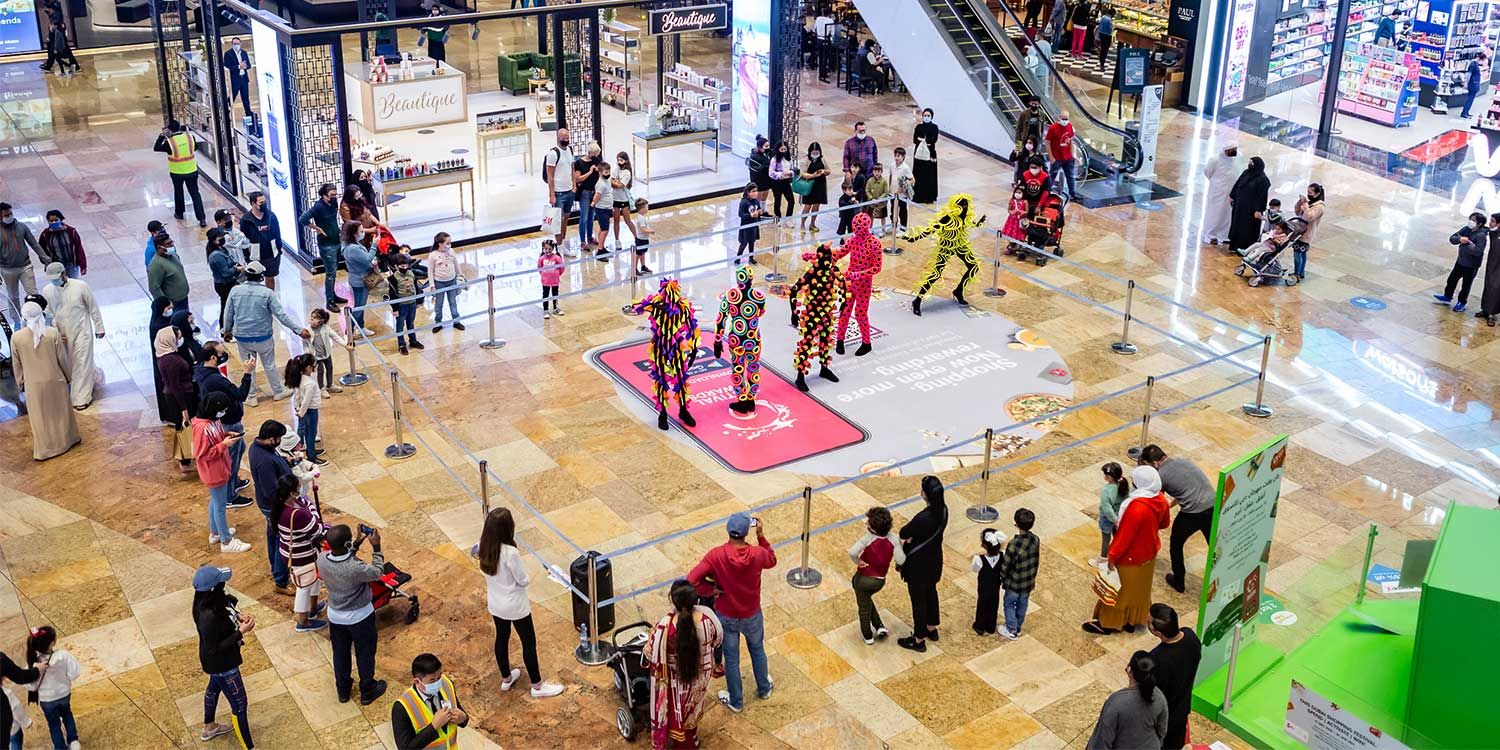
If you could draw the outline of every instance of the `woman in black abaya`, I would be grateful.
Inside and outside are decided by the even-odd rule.
[[[1263,215],[1267,205],[1270,183],[1265,173],[1264,161],[1259,157],[1252,157],[1247,167],[1237,179],[1230,192],[1231,208],[1231,225],[1229,233],[1230,250],[1242,250],[1258,242]]]

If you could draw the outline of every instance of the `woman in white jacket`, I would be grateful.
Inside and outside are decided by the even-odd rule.
[[[494,652],[502,678],[501,691],[509,691],[520,676],[520,669],[511,669],[509,658],[509,645],[511,629],[516,631],[522,646],[523,658],[531,685],[531,696],[538,698],[551,697],[563,693],[561,684],[542,681],[537,656],[535,632],[527,590],[530,580],[515,541],[515,525],[510,510],[496,507],[488,513],[479,543],[480,569],[486,580],[488,609],[496,629]]]

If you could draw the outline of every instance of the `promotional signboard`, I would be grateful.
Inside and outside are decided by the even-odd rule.
[[[34,0],[0,0],[0,55],[38,51],[42,48],[40,40],[38,19]]]
[[[258,65],[256,69],[260,78],[258,87],[263,123],[263,138],[266,145],[266,164],[269,208],[278,218],[282,243],[286,249],[299,248],[297,212],[292,182],[294,178],[291,162],[285,116],[283,70],[278,38],[275,30],[258,20],[251,18],[253,48]]]
[[[1408,746],[1298,682],[1292,680],[1284,727],[1286,734],[1311,750],[1409,750]]]
[[[1220,90],[1220,107],[1237,104],[1245,99],[1249,70],[1249,62],[1257,5],[1255,0],[1235,0]]]
[[[696,6],[688,8],[675,8],[650,11],[648,19],[648,34],[652,36],[724,29],[728,24],[729,12],[726,4]]]
[[[1160,125],[1160,120],[1164,91],[1164,86],[1159,84],[1142,87],[1141,92],[1140,133],[1140,146],[1142,154],[1142,164],[1136,175],[1137,180],[1155,177],[1154,164]]]
[[[736,5],[733,19],[732,72],[733,83],[731,115],[734,119],[732,153],[747,157],[754,148],[756,135],[768,134],[771,53],[770,14],[770,0],[748,0]]]
[[[1124,47],[1119,51],[1117,68],[1118,74],[1118,90],[1123,94],[1139,94],[1146,84],[1149,51],[1143,48]]]
[[[1270,551],[1285,464],[1288,436],[1282,435],[1221,471],[1202,592],[1200,596],[1198,631],[1203,644],[1202,656],[1195,684],[1203,681],[1228,663],[1233,631],[1236,624],[1241,624],[1242,644],[1254,637]]]

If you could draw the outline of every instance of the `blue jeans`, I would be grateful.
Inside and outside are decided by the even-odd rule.
[[[1063,179],[1059,179],[1056,175],[1060,172],[1067,183],[1066,192],[1070,199],[1075,195],[1075,159],[1069,159],[1067,160],[1055,160],[1052,164],[1053,182],[1054,188],[1061,186]]]
[[[1307,259],[1307,251],[1294,250],[1293,254],[1294,262],[1294,274],[1301,278],[1305,275],[1305,271]]]
[[[319,415],[319,409],[313,407],[298,419],[297,432],[302,441],[307,455],[311,457],[316,455],[316,441],[318,433]]]
[[[459,317],[457,306],[457,299],[459,294],[457,278],[448,281],[434,280],[434,290],[448,289],[448,291],[434,294],[434,321],[440,324],[443,320],[444,300],[446,299],[451,318],[457,321]]]
[[[222,543],[228,543],[233,537],[229,530],[226,513],[228,501],[233,493],[231,484],[227,482],[223,485],[209,488],[209,527],[211,534],[217,535]]]
[[[204,724],[212,724],[217,711],[218,700],[221,694],[228,700],[232,714],[231,725],[240,741],[242,747],[254,747],[248,720],[248,697],[240,671],[237,668],[226,672],[208,675],[209,681],[204,696]]]
[[[290,573],[287,559],[279,553],[279,536],[277,520],[272,518],[269,510],[262,506],[258,506],[266,520],[266,547],[274,584],[278,586],[287,586],[290,580]]]
[[[400,337],[404,333],[408,335],[411,340],[415,340],[414,323],[417,303],[415,301],[395,304],[394,309],[395,326],[398,345],[405,346]]]
[[[368,301],[368,288],[364,286],[355,286],[351,285],[351,289],[353,297],[353,305],[357,308],[363,307]],[[364,310],[357,309],[352,312],[352,316],[357,324],[363,329],[365,326],[365,321]],[[349,336],[349,341],[357,341],[356,337],[352,331]]]
[[[244,454],[246,450],[246,439],[241,439],[232,444],[228,450],[231,465],[230,484],[230,497],[235,496],[234,486],[238,480]],[[244,428],[242,423],[224,424],[225,432],[244,434]]]
[[[1019,635],[1024,621],[1029,601],[1029,593],[1017,593],[1005,590],[1003,597],[1003,607],[1005,628],[1012,633]]]
[[[764,630],[764,613],[759,612],[748,618],[720,617],[723,628],[723,658],[730,704],[736,708],[742,708],[744,701],[740,667],[740,636],[744,636],[750,655],[751,664],[757,688],[757,696],[763,698],[769,694],[772,688],[763,642]]]
[[[325,302],[330,306],[335,305],[335,284],[337,275],[339,258],[339,248],[338,244],[330,245],[323,245],[319,244],[318,248],[324,271],[324,280]]]
[[[579,212],[579,232],[581,241],[586,244],[591,243],[594,238],[593,219],[594,210],[591,204],[594,196],[594,191],[586,190],[579,190],[576,195]]]
[[[566,191],[554,191],[555,202],[555,206],[559,208],[561,212],[561,222],[557,236],[565,237],[567,224],[570,215],[576,199],[576,193],[570,189]],[[558,251],[562,251],[561,246]]]
[[[66,748],[69,743],[78,741],[78,734],[70,703],[70,695],[55,701],[41,701],[40,706],[48,726],[54,748]]]
[[[23,750],[24,740],[24,731],[19,729],[15,733],[10,736],[9,746],[10,750]]]
[[[1471,116],[1470,111],[1473,103],[1477,95],[1477,91],[1475,87],[1470,87],[1465,100],[1461,113],[1461,117],[1468,118]]]

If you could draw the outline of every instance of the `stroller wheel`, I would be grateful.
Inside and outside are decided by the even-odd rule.
[[[633,742],[635,738],[637,730],[634,717],[632,713],[629,709],[621,707],[617,709],[616,720],[617,728],[621,736],[628,742]]]
[[[1261,283],[1261,278],[1258,274],[1248,279],[1248,286],[1253,287],[1258,287]]]
[[[420,602],[415,596],[411,596],[409,604],[404,619],[404,623],[409,625],[415,622],[420,617]]]
[[[1048,257],[1039,254],[1035,260],[1035,264],[1039,267],[1046,266],[1048,262]]]
[[[1234,275],[1243,277],[1245,272],[1245,266],[1241,265],[1234,268]]]
[[[1285,283],[1288,286],[1295,286],[1300,282],[1300,278],[1294,274],[1289,274],[1284,277]]]

